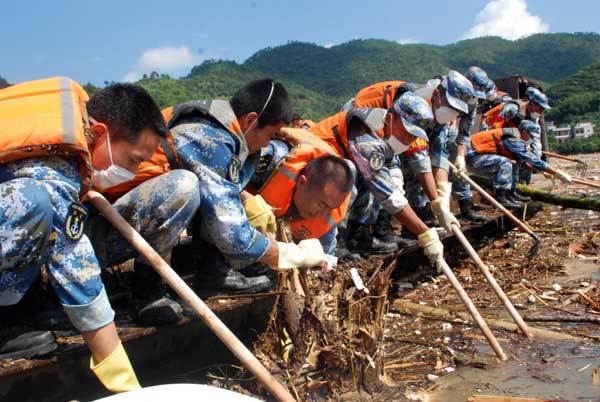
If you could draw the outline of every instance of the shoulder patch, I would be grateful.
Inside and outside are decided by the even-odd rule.
[[[74,241],[78,241],[82,237],[85,232],[85,226],[88,216],[88,212],[86,208],[82,205],[78,203],[73,202],[69,207],[65,223],[65,233],[70,239]]]
[[[384,165],[385,161],[385,157],[384,156],[381,152],[375,151],[370,154],[369,159],[369,164],[370,168],[374,171],[378,171],[382,169]]]
[[[239,184],[240,176],[241,163],[239,158],[236,156],[232,156],[231,162],[230,162],[228,171],[229,179],[232,183]]]

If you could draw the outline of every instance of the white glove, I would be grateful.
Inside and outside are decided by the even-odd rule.
[[[444,208],[447,210],[450,210],[450,197],[451,195],[452,183],[448,182],[439,182],[437,185],[437,192],[438,196],[442,199]]]
[[[448,233],[452,232],[451,224],[455,224],[460,227],[460,224],[456,217],[452,214],[450,210],[445,208],[443,200],[439,198],[431,202],[431,209],[434,216],[442,228],[443,227]]]
[[[570,175],[567,173],[559,169],[556,169],[555,175],[562,181],[566,183],[572,183],[572,179]]]
[[[457,155],[454,162],[454,166],[456,167],[458,171],[463,173],[467,173],[467,170],[465,156],[461,155]]]
[[[439,273],[441,271],[440,262],[442,261],[444,248],[434,227],[418,236],[418,241],[422,248],[424,253],[428,258],[430,262],[436,269]]]
[[[279,254],[278,265],[276,269],[283,270],[304,267],[322,266],[327,260],[321,244],[318,239],[307,239],[299,242],[299,244],[278,242]]]

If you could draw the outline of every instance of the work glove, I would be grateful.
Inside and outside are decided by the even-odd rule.
[[[316,266],[322,266],[327,260],[327,259],[322,246],[318,239],[307,239],[299,242],[299,244],[278,242],[279,256],[277,270],[284,270],[303,267],[309,268]]]
[[[556,169],[555,174],[560,180],[567,184],[572,183],[572,179],[570,175],[567,173],[559,169]]]
[[[431,228],[418,236],[418,241],[422,248],[424,253],[428,258],[431,264],[435,267],[437,272],[441,272],[441,267],[440,263],[443,259],[443,253],[444,249],[439,237],[435,228]]]
[[[441,182],[437,183],[437,191],[438,197],[442,199],[442,204],[445,209],[449,211],[450,209],[450,200],[452,185],[450,182]]]
[[[141,388],[122,343],[121,342],[113,352],[101,362],[97,363],[92,355],[90,361],[90,368],[106,388],[113,392],[119,393]]]
[[[450,210],[445,207],[444,202],[442,198],[435,199],[431,203],[431,209],[434,216],[440,225],[443,228],[450,233],[452,230],[451,225],[455,224],[460,228],[460,224],[457,218],[452,214]]]
[[[454,165],[459,172],[467,174],[467,171],[465,156],[463,155],[457,155],[454,162]]]
[[[272,207],[259,195],[256,195],[243,201],[242,204],[246,213],[248,220],[252,226],[265,235],[268,234],[277,234],[277,227],[276,218],[272,211]]]

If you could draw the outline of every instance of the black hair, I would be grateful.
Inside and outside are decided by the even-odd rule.
[[[262,113],[259,118],[257,125],[258,128],[262,128],[268,125],[274,125],[282,123],[287,124],[291,124],[292,108],[290,99],[286,89],[281,83],[277,83],[269,78],[264,78],[251,81],[236,92],[230,100],[230,104],[237,118],[240,118],[249,113],[254,112],[258,114]],[[273,94],[269,100],[269,95],[273,87]]]
[[[351,191],[354,184],[354,176],[349,166],[347,161],[340,157],[332,155],[326,155],[317,158],[309,162],[302,172],[306,176],[311,187],[320,189],[324,187],[327,182],[332,181],[341,192],[345,193]]]
[[[154,130],[160,137],[165,137],[168,131],[159,108],[148,92],[139,85],[124,83],[115,83],[104,88],[93,94],[87,103],[87,110],[89,115],[99,122],[106,124],[111,135],[132,143],[136,142],[142,130],[147,129]]]

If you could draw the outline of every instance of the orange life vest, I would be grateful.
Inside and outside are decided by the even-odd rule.
[[[483,118],[486,122],[490,128],[516,127],[516,124],[512,121],[508,121],[503,118],[500,113],[507,102],[503,102],[498,105],[494,107],[489,110],[484,114]],[[527,104],[523,101],[510,101],[513,102],[518,102],[520,111],[524,114],[525,109]]]
[[[387,109],[391,108],[397,89],[406,81],[386,81],[373,84],[360,90],[356,95],[354,99],[354,108],[382,108]]]
[[[520,138],[520,136],[517,129],[510,129],[496,128],[489,130],[480,132],[471,136],[471,144],[473,149],[479,154],[495,154],[504,156],[508,158],[512,158],[512,154],[503,146],[502,139],[507,136],[511,136],[515,138]]]
[[[310,161],[325,155],[335,155],[334,150],[326,143],[314,137],[310,143],[305,142],[293,147],[288,155],[282,159],[270,176],[257,193],[261,195],[269,205],[274,208],[275,217],[285,216],[293,203],[293,196],[298,176]],[[330,211],[328,217],[318,217],[306,219],[291,219],[287,221],[291,229],[293,238],[297,241],[312,238],[320,238],[342,221],[350,203],[351,194],[348,194],[340,206]],[[302,129],[291,129],[293,130],[306,131]]]
[[[89,96],[77,82],[65,77],[55,77],[13,85],[0,91],[0,164],[27,158],[55,156],[57,155],[77,158],[81,179],[81,195],[85,194],[90,187],[92,171],[91,158],[86,137],[89,126],[86,105]]]
[[[172,135],[168,133],[166,138],[162,139],[157,150],[149,161],[145,161],[140,164],[134,178],[130,181],[104,190],[103,193],[111,203],[140,184],[148,180],[180,167],[181,163],[177,155]],[[202,116],[219,123],[236,137],[240,138],[243,134],[238,122],[227,101],[217,100],[213,101],[194,101],[188,102],[162,110],[162,114],[168,128],[172,128],[179,117],[195,114]]]
[[[374,108],[370,109],[355,109],[340,112],[321,121],[307,131],[312,133],[327,143],[336,150],[337,155],[349,158],[348,129],[350,123],[353,118],[357,118],[373,133],[382,138],[384,137],[383,131],[384,121],[387,110],[380,108]]]

